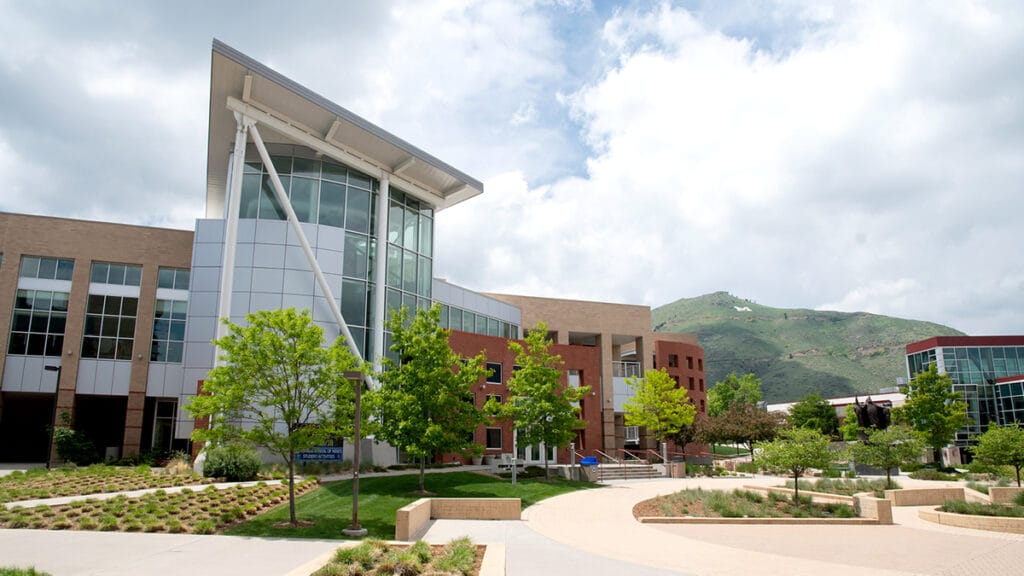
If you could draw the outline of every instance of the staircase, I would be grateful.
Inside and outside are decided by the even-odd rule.
[[[647,463],[631,463],[629,464],[602,464],[596,467],[597,481],[601,482],[613,480],[650,479],[663,477],[664,473],[659,468]]]

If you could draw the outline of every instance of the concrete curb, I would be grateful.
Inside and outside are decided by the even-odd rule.
[[[737,525],[880,525],[880,520],[867,518],[730,518],[708,517],[639,517],[638,521],[643,524],[714,524]]]

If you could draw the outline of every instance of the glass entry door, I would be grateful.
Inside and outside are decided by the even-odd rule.
[[[552,464],[556,463],[557,450],[556,447],[547,448],[543,442],[537,445],[526,445],[521,442],[521,432],[516,430],[517,452],[517,460],[527,465],[543,465],[544,459],[544,450],[547,449],[548,453],[548,463]]]

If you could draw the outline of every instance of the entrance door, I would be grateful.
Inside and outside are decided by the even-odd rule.
[[[556,447],[547,448],[543,442],[536,445],[525,445],[520,441],[522,434],[517,430],[517,459],[527,465],[543,465],[544,451],[546,448],[548,452],[548,464],[556,464],[557,451]]]

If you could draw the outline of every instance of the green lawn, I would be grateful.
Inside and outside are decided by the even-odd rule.
[[[300,521],[312,521],[312,526],[296,528],[273,526],[288,520],[288,506],[280,507],[226,530],[225,534],[246,536],[342,539],[341,530],[350,524],[352,511],[352,483],[348,480],[324,485],[297,500],[297,514]],[[453,472],[426,475],[426,488],[438,497],[519,497],[525,508],[543,499],[577,490],[598,487],[594,484],[561,480],[522,479],[514,486],[507,480],[470,472]],[[405,475],[365,478],[360,481],[359,520],[371,537],[390,539],[394,537],[396,510],[420,498],[415,492],[418,488],[418,474]]]

